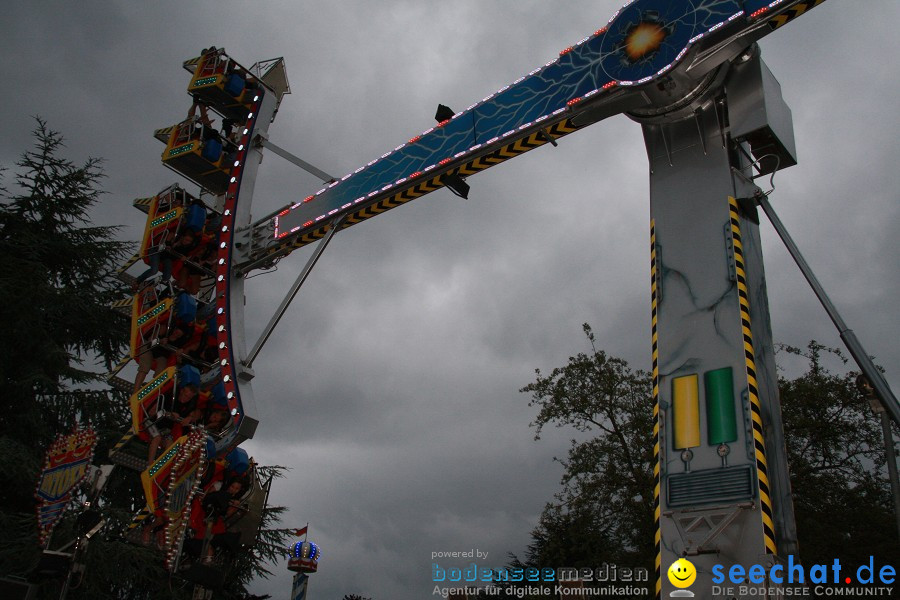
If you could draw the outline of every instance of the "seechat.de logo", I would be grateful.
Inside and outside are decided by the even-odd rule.
[[[695,582],[697,573],[695,566],[685,558],[680,558],[670,566],[667,573],[670,582],[674,587],[680,588],[669,593],[669,597],[694,597],[694,593],[687,589]]]

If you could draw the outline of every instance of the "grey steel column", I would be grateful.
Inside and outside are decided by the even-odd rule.
[[[787,554],[797,554],[797,542],[786,459],[758,222],[754,207],[739,205],[735,199],[752,195],[758,188],[739,172],[748,165],[730,136],[728,110],[738,113],[742,108],[729,106],[724,94],[713,91],[683,118],[641,118],[650,167],[650,210],[654,235],[656,335],[654,361],[660,429],[658,438],[660,563],[664,569],[683,556],[692,562],[698,571],[694,591],[711,590],[713,564],[772,566]],[[663,569],[660,597],[667,598],[673,589]],[[733,434],[715,420],[724,414],[732,416]],[[724,85],[744,72],[734,67]]]

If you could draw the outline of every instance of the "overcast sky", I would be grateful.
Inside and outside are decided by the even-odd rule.
[[[290,466],[289,478],[276,483],[271,501],[289,507],[288,526],[310,525],[310,537],[324,548],[319,572],[311,577],[310,598],[317,600],[357,593],[383,600],[430,598],[431,552],[476,549],[490,553],[480,566],[503,566],[507,552],[522,553],[544,504],[558,488],[561,470],[552,457],[564,455],[572,432],[553,429],[534,442],[528,398],[517,390],[587,347],[580,324],[592,323],[600,348],[649,369],[650,345],[648,168],[639,125],[620,115],[473,177],[468,202],[442,190],[337,235],[254,366],[258,435],[245,445],[260,463]],[[552,2],[535,0],[198,2],[82,2],[7,2],[0,28],[3,116],[0,120],[0,164],[10,166],[31,142],[32,114],[66,135],[69,158],[105,157],[108,193],[92,216],[97,224],[126,224],[122,236],[137,240],[145,218],[129,204],[179,180],[158,161],[164,146],[152,138],[153,130],[182,120],[190,104],[182,62],[213,43],[244,64],[284,55],[293,90],[269,130],[272,141],[339,177],[431,126],[438,102],[460,110],[523,75],[606,23],[622,0]],[[898,230],[900,226],[897,34],[900,6],[895,0],[831,1],[762,40],[763,54],[793,112],[799,164],[777,174],[773,204],[851,328],[882,367],[895,391],[900,388]],[[774,338],[799,347],[812,338],[830,347],[841,345],[836,332],[767,222],[762,225]],[[318,180],[269,153],[259,172],[253,211],[257,217],[320,189]],[[247,332],[254,341],[309,254],[305,249],[281,262],[278,271],[248,282]],[[291,576],[283,564],[274,567],[278,577],[253,584],[254,591],[287,599]]]

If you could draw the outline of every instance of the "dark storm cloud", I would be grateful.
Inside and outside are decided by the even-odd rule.
[[[536,443],[527,424],[535,415],[518,389],[578,351],[589,351],[580,323],[593,324],[598,346],[642,368],[649,368],[649,278],[647,165],[638,124],[619,116],[473,177],[469,202],[441,191],[341,233],[327,251],[255,364],[254,395],[260,430],[248,447],[261,463],[288,465],[294,470],[273,489],[273,502],[289,506],[292,526],[310,522],[312,537],[325,548],[320,570],[310,583],[313,599],[359,593],[381,599],[411,600],[429,596],[431,551],[477,548],[491,552],[485,566],[502,566],[509,550],[521,554],[544,503],[556,492],[561,471],[551,458],[564,455],[571,433],[552,429]],[[0,40],[7,93],[0,129],[0,158],[9,165],[29,142],[30,115],[39,114],[67,136],[71,157],[105,156],[108,194],[93,218],[100,223],[125,223],[136,238],[143,223],[129,200],[153,194],[178,178],[158,164],[161,148],[151,131],[182,119],[189,105],[181,61],[216,43],[244,63],[284,55],[292,86],[269,133],[273,141],[338,177],[431,126],[437,102],[460,110],[550,59],[567,46],[602,26],[620,4],[611,1],[549,2],[504,0],[492,2],[91,2],[22,3],[7,7]],[[872,40],[895,40],[896,3],[882,0],[864,3],[827,3],[763,40],[763,54],[792,109],[800,163],[778,174],[773,203],[845,317],[897,389],[898,285],[897,119],[892,108],[900,90],[895,64],[872,49]],[[802,346],[810,338],[838,347],[838,336],[768,225],[762,227],[775,340]],[[253,213],[259,216],[319,189],[319,182],[273,155],[266,155],[257,182]],[[281,262],[277,271],[247,282],[247,338],[252,344],[306,260],[308,248]],[[255,588],[284,598],[291,583],[281,565],[276,578]]]

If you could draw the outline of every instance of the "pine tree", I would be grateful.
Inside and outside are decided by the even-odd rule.
[[[63,137],[37,118],[34,133],[35,145],[18,160],[13,191],[3,187],[0,202],[0,349],[0,476],[6,484],[0,488],[0,573],[23,574],[35,564],[39,554],[34,513],[34,486],[42,466],[44,450],[58,433],[70,430],[77,423],[92,424],[101,440],[96,454],[101,457],[128,423],[127,397],[102,386],[102,374],[125,349],[129,323],[107,306],[121,294],[121,285],[112,276],[131,245],[114,239],[117,228],[90,226],[89,213],[101,196],[99,184],[103,177],[100,159],[90,158],[80,166],[62,157]],[[111,488],[132,499],[140,490],[117,479]]]
[[[44,451],[58,433],[70,431],[75,424],[91,425],[99,436],[94,463],[104,463],[108,450],[131,425],[127,395],[106,387],[103,376],[126,351],[130,323],[108,305],[129,293],[114,274],[133,246],[115,239],[117,228],[92,226],[88,215],[101,197],[102,162],[92,157],[79,166],[62,157],[63,137],[37,118],[33,146],[16,164],[13,190],[0,186],[0,343],[0,491],[0,577],[25,577],[37,563],[40,555],[35,517],[34,487],[42,467]],[[144,502],[139,478],[133,473],[117,467],[97,504],[107,523],[102,532],[90,540],[86,553],[86,570],[74,580],[67,598],[123,598],[147,600],[191,597],[192,586],[176,578],[170,578],[157,551],[127,543],[121,533]],[[239,558],[227,577],[225,598],[247,598],[246,585],[255,577],[268,575],[265,565],[284,553],[289,531],[275,528],[284,507],[269,507],[264,514],[260,543]],[[75,509],[54,530],[52,549],[75,537]],[[43,584],[38,597],[58,598],[60,580]],[[281,476],[282,467],[270,467],[265,475]]]
[[[90,158],[80,167],[60,156],[64,139],[37,118],[34,149],[24,153],[17,165],[14,193],[3,188],[0,202],[0,339],[0,477],[9,484],[0,488],[0,511],[33,511],[32,488],[42,460],[42,451],[58,432],[71,428],[78,420],[97,420],[97,424],[120,428],[126,412],[125,399],[101,389],[102,371],[121,354],[127,340],[128,323],[107,306],[120,292],[120,284],[111,277],[130,245],[114,239],[116,228],[90,226],[89,212],[101,195],[98,185],[103,176],[100,159]]]

